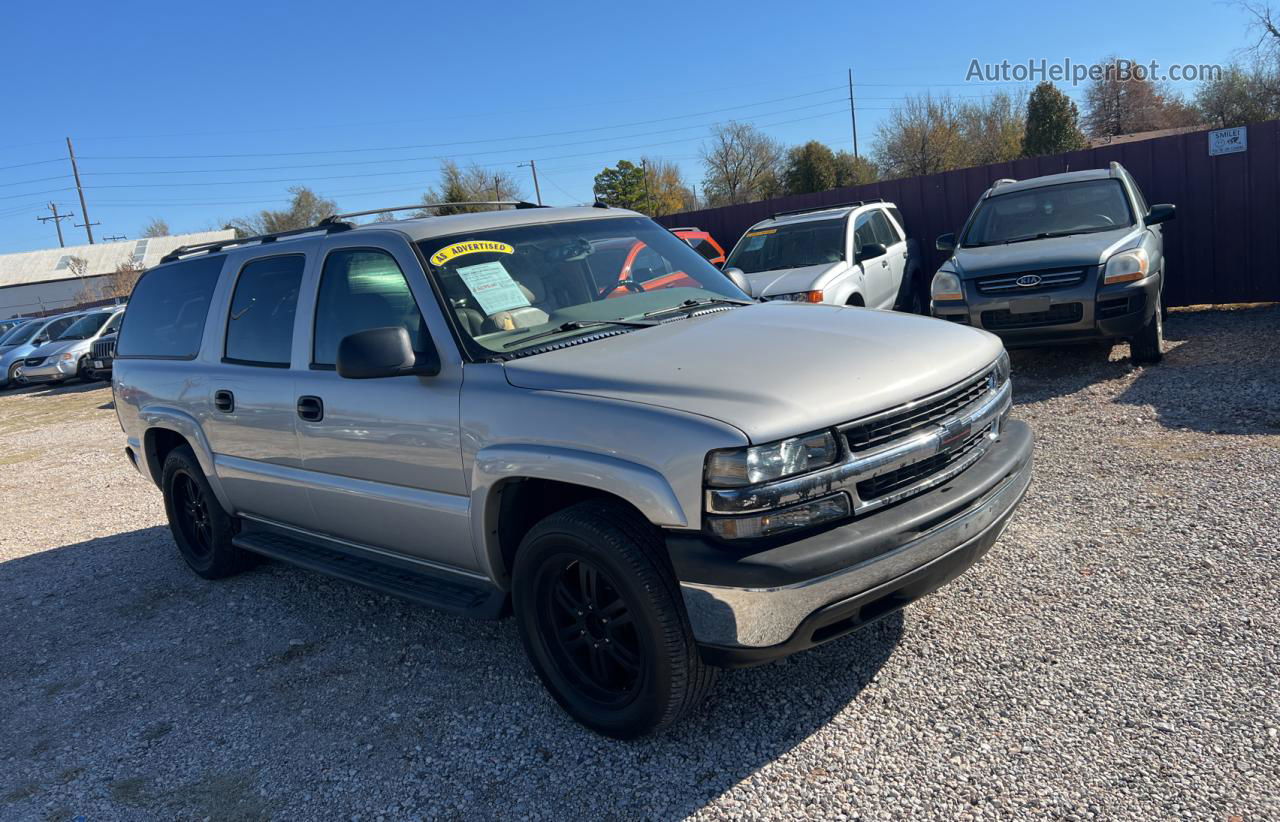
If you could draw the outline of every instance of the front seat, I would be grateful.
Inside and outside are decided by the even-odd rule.
[[[550,319],[547,311],[545,287],[542,278],[535,274],[525,274],[516,283],[531,305],[496,312],[488,317],[499,330],[513,330],[532,327],[545,323]]]

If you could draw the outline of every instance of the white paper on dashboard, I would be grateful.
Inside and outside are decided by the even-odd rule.
[[[484,313],[491,315],[501,311],[530,306],[531,304],[516,281],[510,275],[501,262],[493,261],[457,268],[457,272],[479,304]]]

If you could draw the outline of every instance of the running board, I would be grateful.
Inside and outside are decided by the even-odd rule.
[[[238,548],[361,585],[379,592],[460,615],[495,620],[503,614],[507,594],[495,586],[457,574],[425,568],[412,561],[380,556],[354,548],[344,550],[297,536],[276,531],[255,529],[237,534],[231,542]]]

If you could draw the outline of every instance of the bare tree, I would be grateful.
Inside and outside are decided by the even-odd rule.
[[[784,153],[781,144],[748,123],[729,123],[713,128],[709,142],[702,146],[701,156],[705,169],[703,193],[708,205],[715,206],[755,201],[772,196],[780,191],[780,173]]]
[[[444,160],[441,167],[441,178],[438,187],[430,189],[422,196],[422,203],[460,203],[464,202],[523,199],[522,190],[514,175],[508,170],[489,170],[475,163],[464,170],[453,160]],[[418,212],[418,216],[454,214],[488,210],[483,206],[443,206]]]
[[[282,210],[262,210],[258,214],[232,220],[227,226],[236,231],[239,236],[253,236],[309,227],[315,225],[322,219],[336,212],[337,207],[334,201],[321,197],[309,188],[304,186],[290,187],[289,192],[293,195],[289,207]]]
[[[1136,61],[1113,57],[1108,58],[1102,77],[1090,83],[1085,92],[1085,112],[1083,123],[1090,137],[1108,137],[1197,124],[1199,118],[1195,111],[1175,94],[1157,85],[1140,70],[1144,68]]]
[[[1280,61],[1280,14],[1265,4],[1244,0],[1237,4],[1253,18],[1251,27],[1257,36],[1256,42],[1246,50],[1257,56]]]
[[[926,95],[906,98],[902,106],[894,109],[877,128],[873,151],[881,173],[887,178],[924,175],[962,167],[968,150],[964,140],[960,107],[948,96],[937,98]]]
[[[151,238],[169,236],[171,232],[169,226],[165,220],[161,218],[151,218],[149,222],[143,230],[140,236],[147,238]]]

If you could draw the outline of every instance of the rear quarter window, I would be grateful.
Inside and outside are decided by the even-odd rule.
[[[141,278],[133,290],[118,338],[117,357],[192,359],[199,353],[210,302],[224,262],[224,257],[216,256],[182,261],[152,269]]]

